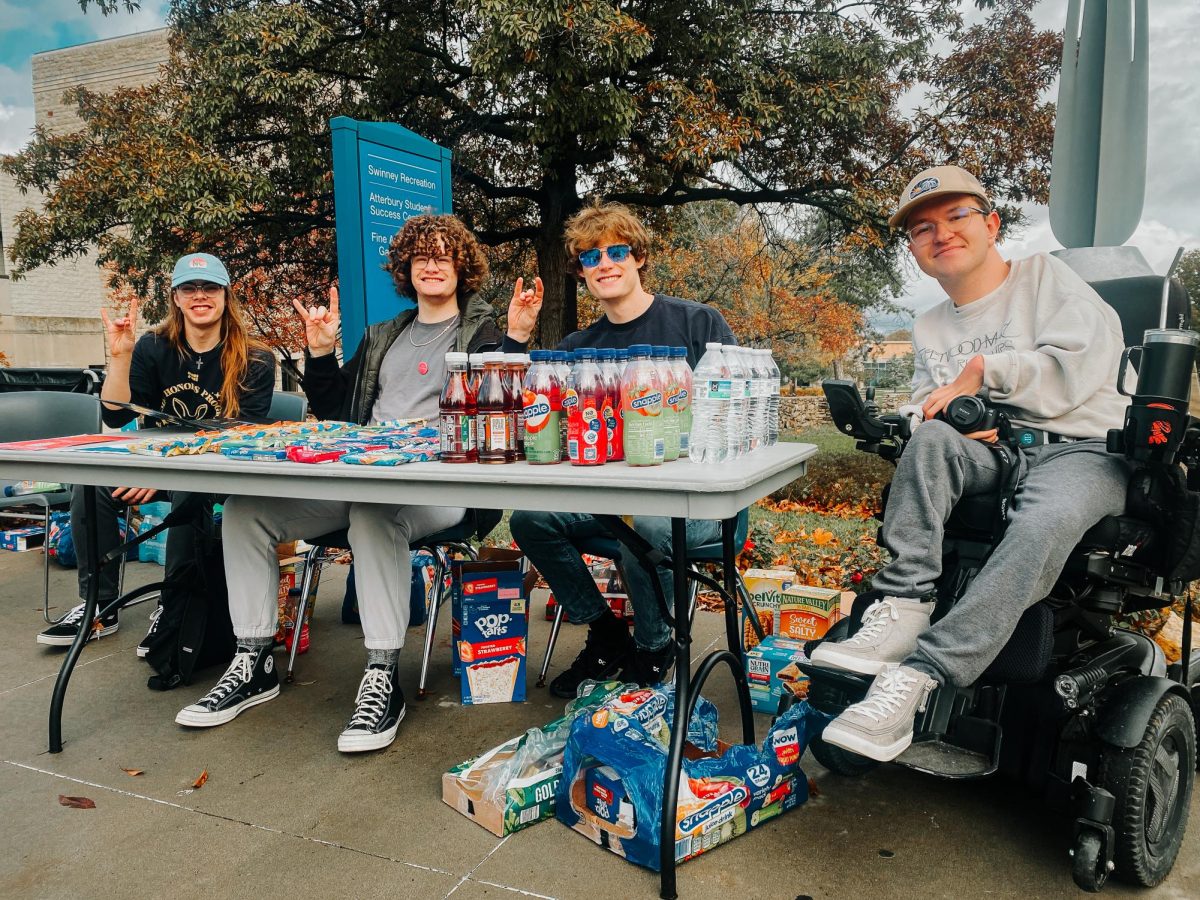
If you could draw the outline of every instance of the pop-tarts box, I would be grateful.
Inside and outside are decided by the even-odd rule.
[[[526,699],[526,643],[528,632],[527,603],[523,591],[523,576],[519,562],[481,561],[477,562],[456,562],[452,610],[455,652],[455,670],[461,681],[461,698],[464,705],[501,702],[520,702]]]
[[[756,711],[775,715],[784,689],[794,690],[788,686],[807,681],[807,677],[792,664],[805,660],[804,642],[776,635],[768,635],[758,645],[744,653],[744,661],[752,706]]]
[[[45,529],[40,526],[26,527],[0,531],[0,549],[18,552],[22,552],[42,546],[45,538]]]

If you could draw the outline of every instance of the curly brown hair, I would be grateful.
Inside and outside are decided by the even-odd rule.
[[[438,256],[446,253],[453,258],[458,279],[457,296],[460,309],[469,296],[478,291],[488,271],[487,259],[477,239],[455,215],[420,215],[408,219],[389,246],[387,263],[384,268],[391,273],[397,292],[403,296],[415,299],[416,295],[411,282],[411,258],[420,255]]]

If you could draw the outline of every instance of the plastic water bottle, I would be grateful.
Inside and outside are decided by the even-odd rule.
[[[7,498],[37,493],[50,493],[64,490],[60,483],[29,481],[22,481],[17,483],[5,485],[3,489],[3,496]]]
[[[706,345],[706,351],[693,373],[692,400],[692,422],[689,457],[694,463],[709,464],[724,462],[729,456],[728,423],[731,399],[731,377],[720,343],[711,342]]]
[[[735,459],[745,454],[749,447],[747,423],[749,392],[749,382],[740,355],[739,348],[735,345],[723,345],[722,351],[730,380],[730,400],[727,427],[728,458]]]
[[[769,404],[771,391],[770,376],[761,349],[747,348],[744,353],[751,370],[751,425],[750,434],[752,451],[766,445]]]
[[[680,442],[680,456],[687,457],[689,453],[693,414],[691,406],[692,398],[692,371],[687,362],[687,347],[674,347],[671,351],[671,361],[678,393],[666,398],[675,410],[679,420]]]
[[[773,446],[778,442],[779,434],[779,411],[781,391],[781,373],[774,359],[771,349],[761,350],[767,369],[771,391],[768,407],[767,438],[767,446]]]

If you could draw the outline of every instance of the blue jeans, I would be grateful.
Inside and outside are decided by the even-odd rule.
[[[599,618],[608,608],[588,569],[580,557],[577,542],[598,537],[612,538],[610,532],[592,515],[518,510],[510,518],[510,531],[522,550],[542,575],[573,623],[588,624]],[[663,616],[655,595],[651,577],[628,548],[622,546],[622,570],[634,612],[634,639],[639,648],[650,651],[659,650],[671,640],[671,630]],[[654,547],[671,555],[671,519],[664,517],[634,517],[633,528]],[[687,547],[694,548],[720,540],[722,522],[715,520],[686,520]],[[673,570],[660,566],[657,573],[668,608],[673,608],[674,588]]]

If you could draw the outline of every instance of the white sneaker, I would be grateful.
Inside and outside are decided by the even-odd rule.
[[[889,665],[877,676],[864,700],[847,708],[824,729],[821,738],[827,743],[880,762],[891,761],[905,751],[912,742],[916,714],[925,709],[929,695],[938,686],[936,681],[921,671],[905,666]]]
[[[86,604],[81,603],[75,607],[57,624],[51,626],[37,635],[36,640],[39,644],[50,646],[70,646],[74,641],[82,624]],[[94,619],[87,638],[88,642],[114,634],[118,631],[119,625],[117,613],[113,613],[106,619]]]
[[[213,688],[197,702],[180,710],[175,720],[178,724],[193,727],[211,727],[227,723],[246,709],[268,701],[280,694],[278,677],[270,647],[247,648],[239,646],[227,670]]]
[[[136,654],[138,658],[145,658],[149,651],[149,644],[157,631],[159,620],[163,612],[163,608],[160,604],[150,615],[147,633],[136,648]]]
[[[868,607],[863,616],[861,627],[852,637],[840,642],[822,642],[814,650],[810,658],[813,664],[863,674],[876,675],[888,665],[902,663],[915,650],[918,638],[928,627],[935,603],[891,596],[886,596]]]

